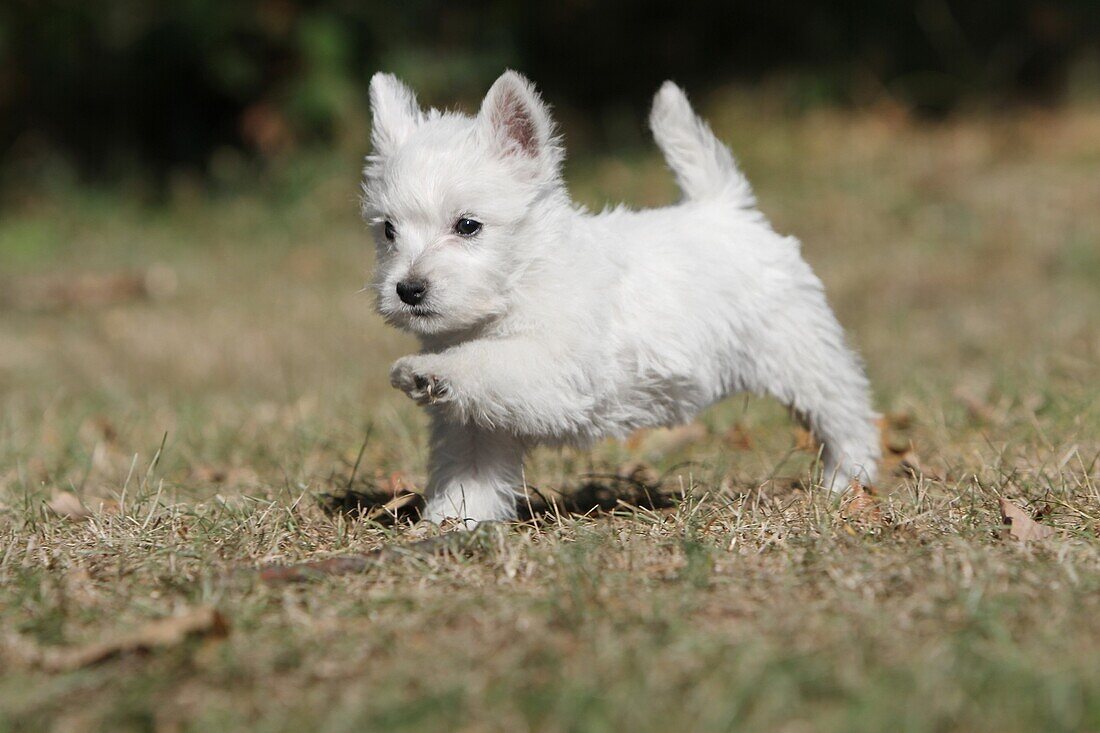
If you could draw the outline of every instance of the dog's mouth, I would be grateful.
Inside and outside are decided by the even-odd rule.
[[[406,313],[416,319],[424,319],[433,318],[439,315],[437,312],[426,307],[417,305],[405,308]]]
[[[389,325],[401,329],[408,329],[418,333],[434,331],[443,321],[439,312],[423,305],[407,305],[403,304],[399,307],[382,310],[381,314]]]

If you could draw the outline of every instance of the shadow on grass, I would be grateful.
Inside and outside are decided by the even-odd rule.
[[[662,510],[676,506],[677,497],[662,487],[663,480],[650,481],[636,475],[626,476],[598,474],[586,476],[580,485],[562,493],[548,492],[529,486],[525,495],[520,496],[517,501],[518,521],[548,521],[567,516],[595,516],[607,514],[619,509],[638,508],[648,510]],[[419,495],[406,495],[398,497],[380,487],[368,484],[361,489],[350,488],[320,495],[319,499],[324,510],[331,514],[342,513],[356,519],[368,519],[384,526],[414,523],[420,520],[424,499]]]

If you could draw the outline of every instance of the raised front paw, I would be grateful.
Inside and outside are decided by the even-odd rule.
[[[422,356],[409,356],[399,359],[393,366],[390,374],[391,384],[402,391],[420,405],[429,405],[449,401],[452,397],[452,392],[446,380],[432,370],[430,360]]]

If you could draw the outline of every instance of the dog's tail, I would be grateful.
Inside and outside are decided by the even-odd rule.
[[[708,125],[695,114],[684,92],[671,81],[666,81],[655,96],[649,120],[654,137],[686,198],[692,200],[721,198],[730,201],[740,208],[755,208],[756,201],[749,182],[739,170],[729,149],[716,138]]]

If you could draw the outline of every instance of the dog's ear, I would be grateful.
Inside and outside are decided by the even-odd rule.
[[[483,132],[503,155],[538,164],[544,169],[556,170],[560,154],[555,143],[553,124],[548,108],[542,101],[531,83],[519,73],[509,70],[497,79],[488,92],[482,104],[479,116]]]
[[[410,89],[391,74],[379,72],[372,77],[370,84],[370,99],[372,114],[372,125],[371,136],[374,155],[382,157],[393,152],[396,147],[402,143],[423,119],[423,115],[418,106],[415,95]]]

